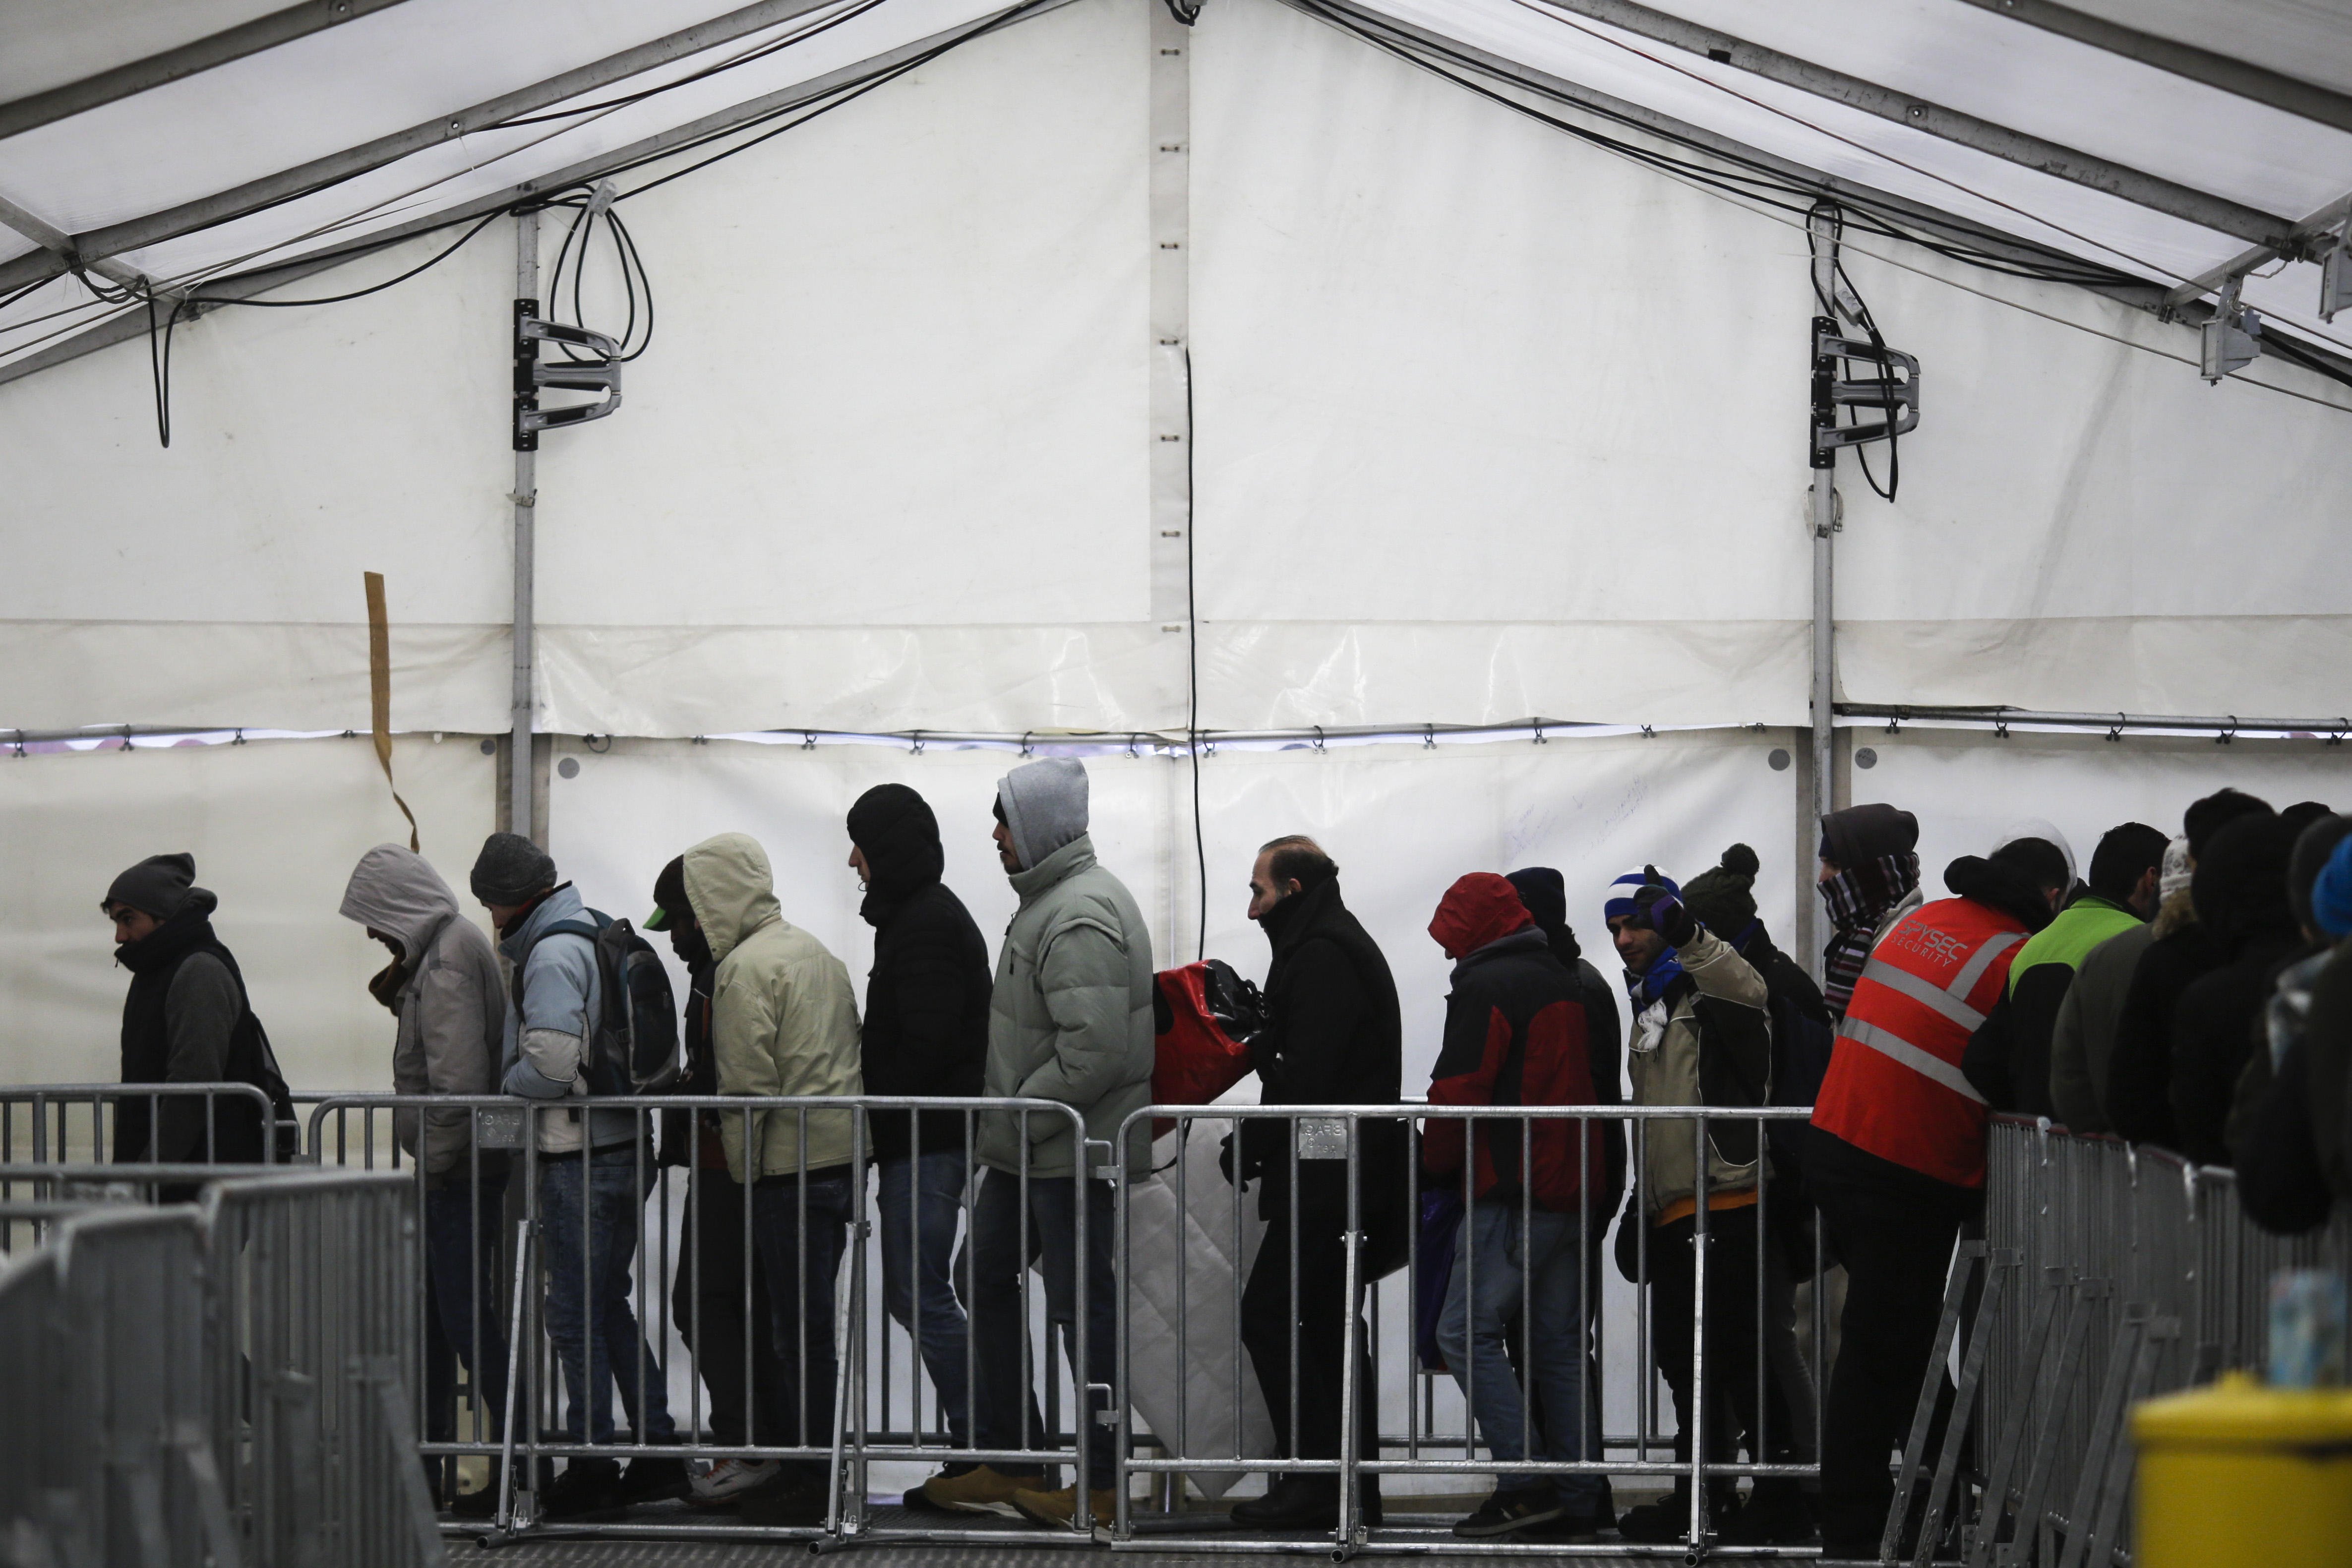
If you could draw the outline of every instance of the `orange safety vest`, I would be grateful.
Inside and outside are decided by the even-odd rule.
[[[2011,963],[2029,933],[2015,918],[1973,900],[1954,898],[1926,904],[1896,924],[1874,947],[1856,985],[1815,1105],[1812,1124],[1870,1153],[1951,1184],[1979,1189],[1984,1184],[1988,1107],[1962,1072],[1961,1060],[1969,1038],[2002,991]]]

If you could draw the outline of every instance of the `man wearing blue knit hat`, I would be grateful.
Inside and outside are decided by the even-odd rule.
[[[1620,1227],[1616,1258],[1629,1280],[1645,1269],[1652,1285],[1652,1340],[1659,1373],[1667,1380],[1677,1413],[1677,1459],[1686,1461],[1692,1424],[1696,1205],[1707,1205],[1706,1428],[1712,1462],[1729,1460],[1738,1433],[1758,1434],[1755,1298],[1759,1261],[1756,1205],[1764,1165],[1759,1121],[1725,1119],[1707,1122],[1702,1170],[1697,1126],[1691,1121],[1654,1121],[1641,1127],[1636,1187]],[[1769,1102],[1770,1039],[1768,983],[1736,950],[1692,916],[1675,880],[1648,865],[1613,880],[1603,910],[1625,973],[1632,1014],[1627,1066],[1635,1105],[1755,1107]],[[1777,1495],[1750,1520],[1738,1515],[1732,1481],[1712,1479],[1705,1491],[1711,1529],[1724,1544],[1798,1544],[1811,1537],[1811,1520]],[[1625,1514],[1619,1528],[1627,1541],[1670,1542],[1689,1535],[1693,1501],[1685,1479],[1678,1478],[1674,1493]]]

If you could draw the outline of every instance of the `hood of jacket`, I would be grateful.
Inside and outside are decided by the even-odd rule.
[[[1444,893],[1427,930],[1449,958],[1458,962],[1477,950],[1520,931],[1535,929],[1535,921],[1513,884],[1498,874],[1474,871],[1457,879]]]
[[[2196,862],[2190,893],[2200,921],[2208,927],[2223,954],[2233,958],[2256,938],[2297,935],[2287,880],[2298,829],[2283,816],[2250,815],[2234,818],[2217,830]]]
[[[340,912],[347,919],[393,937],[402,944],[405,962],[417,965],[449,919],[460,913],[454,892],[420,855],[397,845],[384,843],[364,854],[349,880]]]
[[[865,856],[869,876],[860,914],[871,924],[879,926],[898,905],[943,877],[944,854],[935,813],[917,791],[893,782],[868,790],[849,808],[846,822],[849,836]]]
[[[1036,869],[1055,852],[1088,832],[1088,779],[1082,763],[1071,758],[1047,758],[1015,768],[999,782],[998,801],[1012,837],[1013,849],[1024,871]]]
[[[1553,868],[1533,867],[1506,874],[1544,936],[1552,952],[1566,967],[1574,970],[1582,957],[1580,945],[1568,920],[1563,873]]]
[[[727,832],[690,847],[684,854],[684,881],[694,913],[707,940],[714,966],[759,929],[781,921],[781,905],[773,894],[772,868],[761,846],[748,835]]]
[[[2030,931],[2038,932],[2054,918],[2047,900],[2027,879],[2005,867],[1980,857],[1966,856],[1951,861],[1945,872],[1946,886],[1956,896],[1979,903],[2017,919]]]

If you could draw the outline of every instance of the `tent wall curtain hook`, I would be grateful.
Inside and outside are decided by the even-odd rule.
[[[612,733],[601,734],[583,734],[583,744],[593,753],[602,755],[611,752],[614,738]]]
[[[2104,739],[2110,742],[2120,742],[2126,715],[2119,711],[2115,724],[2107,731]]]
[[[802,749],[805,751],[814,751],[816,746],[815,735],[814,731],[804,731]]]
[[[1019,748],[1019,754],[1024,760],[1032,757],[1034,753],[1033,735],[1034,731],[1024,731],[1021,739]]]
[[[2337,724],[2326,738],[2324,744],[2332,747],[2342,746],[2347,731],[2352,731],[2352,716],[2338,719]],[[19,754],[22,754],[20,746]]]
[[[923,754],[924,751],[923,732],[919,731],[910,731],[910,755],[919,756]]]
[[[1326,752],[1326,744],[1323,727],[1318,724],[1314,726],[1315,735],[1312,744],[1312,750],[1318,754]]]
[[[2235,714],[2228,716],[2227,724],[2216,737],[2216,745],[2226,745],[2232,743],[2239,728],[2239,720]]]

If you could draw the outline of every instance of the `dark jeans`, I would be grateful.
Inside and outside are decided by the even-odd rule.
[[[639,1149],[625,1143],[583,1158],[541,1159],[541,1180],[542,1244],[547,1273],[544,1326],[556,1350],[569,1395],[562,1434],[568,1441],[613,1442],[612,1391],[616,1381],[631,1424],[630,1439],[661,1444],[674,1439],[662,1367],[643,1337],[632,1302],[631,1272],[637,1248],[643,1203],[638,1185]],[[642,1162],[648,1183],[654,1169],[649,1154]]]
[[[507,1179],[506,1169],[485,1170],[478,1186],[467,1183],[468,1171],[461,1167],[446,1185],[428,1185],[425,1197],[425,1269],[434,1310],[425,1313],[426,1439],[444,1442],[455,1436],[455,1368],[461,1361],[467,1370],[478,1421],[488,1422],[474,1440],[500,1442],[506,1401],[507,1348],[502,1324],[508,1308],[497,1265]]]
[[[1893,1497],[1889,1456],[1905,1443],[1928,1366],[1953,1254],[1965,1216],[1958,1206],[1924,1204],[1915,1194],[1815,1172],[1809,1178],[1833,1254],[1848,1269],[1848,1289],[1841,1321],[1842,1338],[1828,1389],[1822,1436],[1822,1529],[1824,1543],[1879,1542]],[[1952,1390],[1945,1384],[1934,1415],[1929,1452],[1935,1452],[1948,1417]]]
[[[949,1151],[884,1160],[877,1163],[877,1201],[884,1305],[889,1318],[912,1333],[946,1416],[950,1441],[959,1447],[969,1444],[967,1319],[951,1278],[956,1238],[968,1172],[962,1152]]]
[[[1759,1432],[1757,1273],[1759,1261],[1755,1207],[1709,1211],[1705,1343],[1706,1402],[1703,1407],[1709,1463],[1733,1460],[1741,1435]],[[1695,1216],[1687,1216],[1651,1231],[1648,1258],[1653,1287],[1651,1319],[1654,1352],[1660,1373],[1668,1384],[1678,1423],[1674,1452],[1680,1462],[1691,1455],[1693,1327],[1696,1279]],[[1767,1434],[1767,1446],[1776,1457],[1793,1458],[1786,1415],[1778,1415]],[[1727,1477],[1710,1479],[1711,1495],[1729,1493],[1735,1483]]]
[[[1243,1296],[1240,1329],[1273,1420],[1277,1455],[1301,1458],[1337,1458],[1340,1453],[1342,1346],[1346,1325],[1343,1192],[1326,1203],[1301,1198],[1297,1255],[1298,1298],[1294,1310],[1290,1251],[1291,1216],[1286,1205],[1267,1224]],[[1371,1380],[1368,1331],[1360,1310],[1355,1317],[1358,1405],[1357,1458],[1378,1458],[1372,1440],[1377,1392]],[[1291,1329],[1297,1327],[1298,1427],[1292,1432]]]
[[[847,1167],[835,1167],[800,1176],[761,1177],[752,1188],[753,1229],[761,1268],[766,1282],[772,1350],[776,1363],[773,1400],[760,1411],[762,1444],[824,1449],[834,1439],[836,1366],[835,1290],[856,1192]],[[787,1461],[787,1468],[821,1478],[830,1474],[829,1458]]]
[[[971,1311],[977,1363],[976,1446],[982,1450],[1035,1448],[1048,1446],[1050,1435],[1039,1414],[1033,1380],[1024,1373],[1027,1326],[1024,1316],[1021,1180],[1014,1173],[987,1170],[974,1206]],[[1076,1199],[1072,1177],[1031,1177],[1028,1182],[1028,1226],[1045,1280],[1048,1319],[1060,1327],[1066,1356],[1075,1370],[1079,1364],[1075,1334]],[[1114,1278],[1113,1193],[1108,1183],[1087,1183],[1087,1247],[1086,1270],[1087,1342],[1085,1370],[1075,1382],[1109,1385],[1115,1381],[1118,1302]],[[1091,1395],[1081,1403],[1088,1489],[1097,1490],[1113,1486],[1114,1430],[1092,1419],[1104,1402]],[[1036,1473],[1037,1466],[1010,1463],[994,1467],[1011,1474]]]
[[[773,1410],[781,1365],[775,1352],[767,1286],[758,1268],[746,1266],[757,1250],[748,1240],[744,1189],[723,1169],[698,1169],[692,1173],[671,1298],[673,1319],[681,1338],[694,1355],[695,1369],[708,1394],[708,1425],[713,1443],[740,1446],[752,1441],[751,1415]],[[756,1439],[761,1443],[779,1441],[763,1429]],[[751,1373],[745,1375],[747,1345]]]

